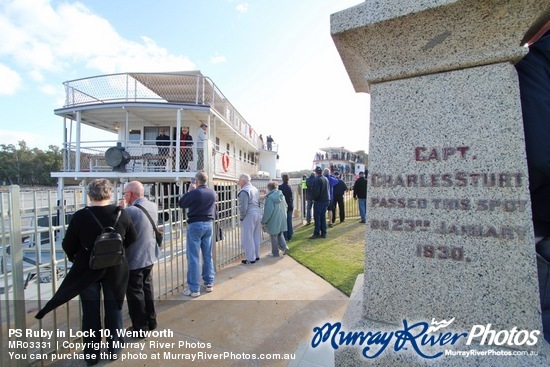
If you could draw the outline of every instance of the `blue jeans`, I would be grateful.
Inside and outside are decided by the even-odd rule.
[[[292,225],[293,210],[287,210],[287,216],[286,214],[287,222],[287,231],[285,231],[283,232],[285,240],[289,242],[292,238],[293,234],[293,223]]]
[[[111,288],[100,280],[92,284],[80,293],[82,309],[82,330],[87,332],[91,331],[95,332],[95,336],[83,336],[83,342],[85,343],[84,354],[90,356],[85,360],[99,360],[100,348],[93,348],[90,343],[99,343],[102,339],[100,332],[101,329],[109,329],[111,335],[107,340],[109,353],[118,353],[119,349],[115,350],[112,343],[116,341],[124,342],[123,337],[117,335],[117,330],[123,330],[122,310],[118,306]],[[101,316],[100,293],[103,287],[104,317],[104,328],[101,324]]]
[[[213,284],[215,273],[212,256],[212,245],[213,221],[206,221],[204,222],[198,222],[188,223],[186,241],[187,239],[186,249],[187,263],[188,261],[187,281],[189,288],[192,292],[200,292],[200,266],[199,251],[202,252],[202,278],[205,284]]]
[[[361,219],[361,221],[365,222],[366,220],[366,199],[364,199],[358,198],[358,203]]]
[[[327,209],[330,201],[315,201],[313,206],[314,222],[314,231],[313,236],[326,236],[327,231],[326,214]]]
[[[308,224],[311,223],[312,215],[313,200],[311,199],[307,199],[306,219],[306,221]]]

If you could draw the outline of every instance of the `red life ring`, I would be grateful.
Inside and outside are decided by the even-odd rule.
[[[229,155],[226,153],[225,152],[222,156],[222,167],[224,171],[224,172],[228,172],[229,168],[230,160]]]

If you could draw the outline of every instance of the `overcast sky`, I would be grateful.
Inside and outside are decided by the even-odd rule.
[[[272,136],[279,145],[279,170],[288,171],[311,168],[313,157],[319,147],[342,146],[352,150],[368,150],[369,95],[355,93],[330,35],[330,14],[360,4],[362,0],[156,0],[113,1],[109,0],[60,1],[52,0],[0,0],[0,143],[9,145],[25,139],[29,146],[47,149],[49,144],[61,146],[62,140],[62,119],[53,114],[54,109],[63,107],[64,99],[63,81],[119,72],[152,72],[198,70],[210,78],[258,133]],[[93,140],[94,134],[87,129],[87,140]]]

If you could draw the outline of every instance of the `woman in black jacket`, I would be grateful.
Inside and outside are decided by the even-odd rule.
[[[122,211],[115,229],[123,238],[125,248],[133,243],[137,236],[135,228],[128,214],[121,208],[110,203],[112,196],[112,185],[110,181],[105,179],[95,179],[88,184],[88,195],[91,202],[90,206],[76,212],[68,226],[62,245],[69,259],[73,264],[62,284],[52,298],[35,317],[40,319],[57,307],[80,295],[82,307],[82,331],[91,336],[82,337],[86,345],[84,352],[88,367],[99,363],[100,349],[92,347],[93,343],[101,343],[101,329],[107,329],[111,332],[108,338],[108,351],[111,355],[120,351],[113,347],[112,341],[124,341],[118,335],[117,330],[123,330],[122,308],[129,275],[128,265],[125,257],[121,265],[97,270],[92,270],[89,265],[90,254],[97,236],[102,232],[102,228],[97,224],[90,211],[97,217],[103,227],[114,226],[118,213]],[[100,305],[100,294],[103,289],[104,307],[104,328],[101,324]]]

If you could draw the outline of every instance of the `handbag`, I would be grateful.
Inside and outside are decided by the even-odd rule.
[[[94,242],[94,246],[91,251],[89,262],[89,267],[94,270],[104,269],[122,264],[124,260],[124,253],[123,238],[115,229],[121,214],[121,210],[118,210],[117,218],[113,226],[103,227],[99,220],[87,206],[86,208],[103,231],[97,236]]]
[[[138,204],[133,205],[137,207],[142,210],[149,220],[153,228],[155,235],[155,239],[158,246],[160,247],[163,242],[163,235],[158,229],[150,215],[145,208]]]

